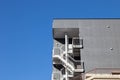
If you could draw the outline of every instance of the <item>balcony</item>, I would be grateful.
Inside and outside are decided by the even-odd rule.
[[[78,48],[82,49],[83,47],[83,39],[81,39],[78,37],[73,37],[72,42],[73,48]]]

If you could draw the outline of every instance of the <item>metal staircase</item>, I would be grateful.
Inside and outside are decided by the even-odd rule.
[[[75,60],[73,56],[71,55],[74,55],[73,51],[76,47],[78,50],[79,46],[81,49],[81,45],[79,44],[73,43],[75,44],[69,44],[67,35],[65,35],[65,45],[60,47],[54,47],[53,50],[53,56],[52,54],[53,58],[53,65],[60,65],[64,66],[60,68],[60,71],[55,72],[55,70],[52,75],[52,77],[53,75],[52,80],[71,80],[71,78],[72,78],[77,74],[85,72],[84,71],[84,62],[80,60]],[[69,45],[72,45],[72,48],[70,49],[69,50]],[[63,67],[64,73],[62,73],[62,69]],[[76,46],[77,44],[77,48]],[[64,46],[64,50],[63,48]],[[72,51],[69,51],[70,50]]]
[[[68,53],[68,58],[71,58],[67,60],[69,61],[67,61],[65,60],[64,55],[63,53],[61,54],[60,51],[61,53],[62,51],[59,50],[62,50],[58,48],[54,48],[53,51],[53,59],[55,63],[53,64],[58,64],[56,63],[61,64],[57,62],[58,60],[62,62],[60,63],[65,67],[71,72],[83,72],[84,71],[83,67],[81,65],[85,64],[84,63],[84,62],[77,60],[73,59]],[[83,68],[77,68],[77,66],[79,66]],[[56,53],[57,52],[59,52],[60,53]],[[59,51],[57,51],[58,49]]]

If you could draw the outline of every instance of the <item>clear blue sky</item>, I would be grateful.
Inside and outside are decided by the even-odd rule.
[[[120,18],[120,0],[0,0],[0,80],[51,80],[52,64],[52,43],[53,45],[52,38],[52,24],[53,18]]]

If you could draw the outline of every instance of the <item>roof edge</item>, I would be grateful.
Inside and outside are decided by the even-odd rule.
[[[75,20],[79,19],[80,20],[86,20],[90,19],[95,20],[100,19],[98,20],[106,19],[104,20],[110,19],[108,20],[112,19],[110,20],[116,19],[120,19],[120,18],[57,18],[53,18],[53,20],[74,20],[75,19]]]

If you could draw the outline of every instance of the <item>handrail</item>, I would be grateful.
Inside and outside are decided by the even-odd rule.
[[[68,67],[68,70],[71,72],[70,70],[71,69],[73,72],[75,68],[74,68],[74,65],[69,62],[69,64],[67,64],[68,62],[66,62],[66,60],[64,58],[63,50],[59,48],[56,48],[55,46],[53,52],[54,57],[56,57],[60,59],[61,58],[62,61],[65,65],[63,66]],[[58,49],[59,50],[58,53],[56,53],[54,52],[55,49]],[[71,68],[69,69],[69,68]],[[62,51],[62,52],[61,51]],[[62,54],[61,54],[62,53]]]
[[[61,48],[57,47],[55,47],[54,46],[53,51],[53,56],[60,59],[61,61],[62,59],[63,66],[67,68],[69,71],[73,73],[77,71],[78,72],[84,72],[84,62],[79,60],[76,60],[70,56],[70,54],[67,55],[67,59],[68,58],[69,58],[67,62],[66,61],[65,59],[66,57],[64,57],[64,52]],[[54,50],[57,49],[59,49],[55,52]],[[63,47],[62,45],[61,47]]]
[[[74,68],[77,69],[84,69],[84,62],[79,60],[76,60],[69,55],[68,57],[71,58],[67,60],[69,60],[70,63],[70,59],[71,59],[74,64]],[[76,66],[80,65],[80,67],[79,68]]]
[[[73,59],[70,55],[67,56],[75,62],[84,62],[82,61]]]
[[[82,69],[84,68],[84,62],[82,61],[73,59],[68,53],[68,58],[71,58],[69,59],[68,59],[68,63],[72,66],[70,67],[73,71],[73,67],[75,69]],[[56,55],[57,55],[61,57],[61,58],[65,60],[64,58],[64,56],[63,52],[64,52],[61,48],[55,47],[54,46],[54,50],[57,49],[58,49],[58,52],[56,53],[53,52],[54,57]],[[66,63],[65,61],[63,62]],[[62,59],[62,61],[63,61],[63,60]],[[79,65],[79,68],[78,67]]]

